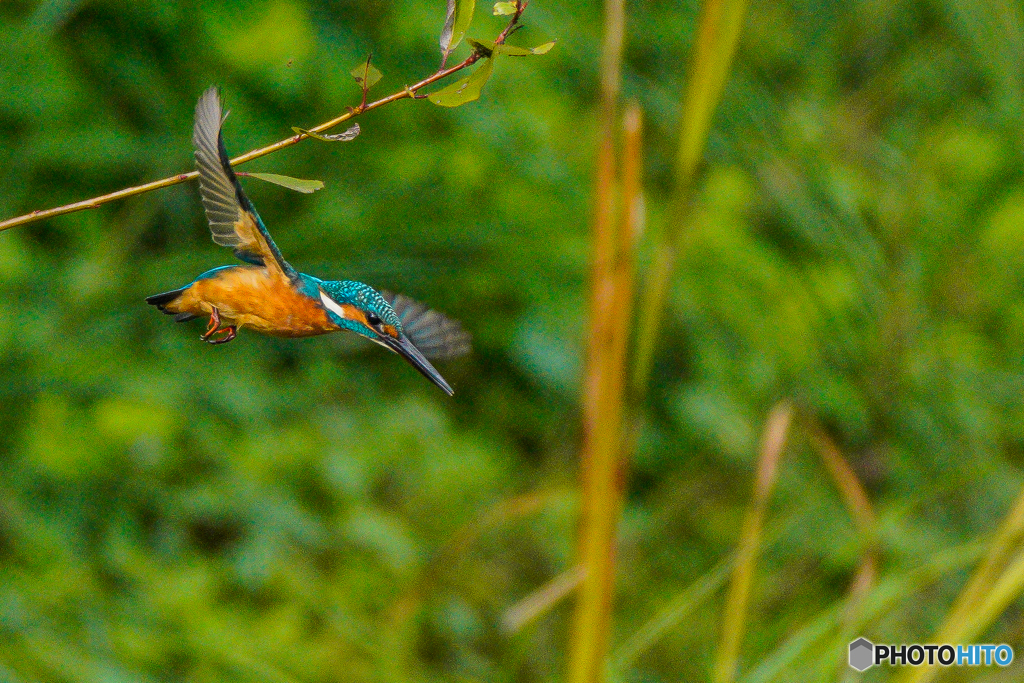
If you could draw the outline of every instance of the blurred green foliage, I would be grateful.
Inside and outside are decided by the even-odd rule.
[[[585,320],[600,3],[533,0],[515,45],[559,44],[543,58],[501,59],[480,100],[454,110],[406,100],[361,116],[362,135],[343,146],[307,142],[243,167],[326,182],[313,196],[243,181],[286,257],[302,271],[399,290],[463,321],[475,338],[474,355],[440,368],[458,392],[452,401],[394,357],[347,339],[276,340],[246,333],[220,348],[199,343],[200,323],[176,325],[141,301],[232,259],[212,243],[194,186],[180,186],[0,234],[0,678],[13,681],[549,681],[562,677],[568,610],[564,603],[515,634],[502,631],[503,612],[574,563],[580,355]],[[694,224],[687,232],[629,481],[622,533],[613,650],[731,551],[750,492],[756,442],[769,406],[787,396],[828,425],[879,507],[883,586],[897,597],[870,612],[861,634],[885,642],[927,642],[965,579],[975,541],[991,533],[1021,486],[1024,449],[1024,190],[1022,84],[1024,21],[1020,4],[1002,0],[751,3],[736,65],[712,131]],[[239,154],[329,119],[360,100],[350,72],[372,50],[385,95],[436,70],[445,3],[10,1],[0,2],[0,218],[61,204],[191,169],[191,108],[207,85],[224,87],[227,148]],[[836,611],[856,570],[863,544],[824,470],[798,434],[783,464],[739,670],[757,673],[791,632]],[[664,226],[696,2],[630,4],[624,90],[646,110],[649,225]],[[719,628],[715,601],[645,645],[616,680],[673,681],[707,679]],[[832,641],[781,669],[780,680],[825,680],[845,662],[845,643]],[[1019,603],[982,640],[1022,646]],[[492,40],[505,23],[481,5],[467,36]],[[519,509],[508,500],[533,491],[540,504]]]

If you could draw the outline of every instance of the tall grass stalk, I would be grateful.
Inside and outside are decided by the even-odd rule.
[[[635,105],[625,111],[621,205],[616,202],[614,140],[606,140],[602,147],[602,161],[598,169],[599,204],[595,225],[595,253],[589,353],[584,392],[584,440],[582,458],[583,493],[579,551],[584,575],[579,591],[571,636],[568,680],[572,683],[588,683],[604,679],[614,581],[614,560],[618,521],[621,510],[621,484],[624,476],[623,431],[628,342],[632,326],[635,238],[640,230],[640,177],[641,121],[639,109]]]
[[[670,210],[656,247],[650,273],[645,284],[639,314],[635,359],[631,387],[636,394],[642,394],[649,378],[662,312],[666,304],[672,275],[675,269],[679,239],[690,220],[691,199],[712,119],[721,98],[733,60],[747,7],[747,0],[705,0],[702,5],[696,41],[693,50],[681,115],[680,143],[674,170],[674,187]]]
[[[964,643],[981,634],[1002,612],[1010,603],[1024,592],[1024,543],[1024,488],[999,529],[988,545],[984,555],[967,584],[951,608],[931,642],[942,643]],[[922,666],[909,668],[899,680],[903,683],[923,683],[933,680],[939,672],[939,667]]]
[[[651,273],[646,279],[638,319],[629,389],[633,404],[637,404],[645,392],[652,365],[655,343],[675,264],[676,245],[689,213],[690,197],[714,112],[717,107],[732,61],[746,9],[746,0],[705,0],[702,5],[696,44],[693,48],[690,71],[683,103],[680,143],[675,170],[674,189],[668,227],[662,230],[655,252]],[[719,571],[724,578],[726,570],[720,567],[705,581],[699,581],[668,608],[664,610],[622,647],[613,666],[620,672],[643,650],[656,640],[683,615],[707,598],[721,579],[716,577]],[[573,659],[571,682],[594,680],[600,676],[596,662],[586,671]],[[638,430],[638,420],[634,420],[631,433],[615,442],[623,453],[632,452]],[[630,201],[627,187],[624,202],[627,212],[633,212],[640,221],[640,196],[638,183],[635,201]],[[619,66],[607,57],[609,45],[607,37],[622,34],[606,28],[606,54],[604,75],[610,73],[609,66]],[[636,230],[626,228],[620,236],[624,244]],[[606,26],[616,16],[606,10]],[[609,92],[610,83],[603,78],[605,93]],[[595,266],[595,286],[598,281],[598,270]],[[633,175],[627,170],[623,175],[628,179]],[[595,289],[595,305],[599,295]],[[577,627],[581,626],[578,612]]]
[[[739,651],[743,636],[751,585],[759,553],[768,501],[777,479],[779,465],[793,417],[793,408],[788,402],[784,401],[776,405],[767,419],[759,450],[758,464],[752,501],[743,522],[736,559],[722,617],[722,631],[713,672],[713,682],[718,683],[730,683],[735,680]]]

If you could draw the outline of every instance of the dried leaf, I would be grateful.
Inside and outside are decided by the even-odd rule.
[[[238,175],[243,175],[288,188],[303,193],[311,193],[324,187],[324,182],[317,180],[299,179],[278,174],[268,173],[243,172]]]
[[[336,134],[325,135],[317,133],[298,127],[292,127],[293,131],[299,134],[303,134],[311,138],[327,142],[346,142],[355,139],[359,134],[361,129],[358,122],[342,133]]]
[[[456,11],[456,0],[447,0],[447,8],[446,17],[439,40],[440,50],[447,56],[453,48],[451,45],[454,29],[454,23]]]
[[[475,9],[475,0],[447,0],[447,11],[445,23],[441,34],[439,44],[445,58],[460,44],[471,23]]]

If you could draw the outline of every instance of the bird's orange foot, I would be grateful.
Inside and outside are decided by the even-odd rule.
[[[220,322],[219,312],[217,308],[213,307],[207,330],[201,337],[202,340],[207,341],[219,330]]]
[[[218,309],[213,306],[209,323],[206,331],[201,337],[202,340],[212,344],[220,344],[229,342],[235,338],[237,332],[236,326],[232,325],[222,328],[220,326],[220,318]],[[213,336],[222,332],[226,333],[219,337]]]
[[[206,339],[207,343],[214,344],[223,344],[232,341],[236,336],[237,331],[236,326],[232,325],[214,331],[217,332],[221,332],[226,333],[221,336],[217,337],[210,336],[210,337]]]

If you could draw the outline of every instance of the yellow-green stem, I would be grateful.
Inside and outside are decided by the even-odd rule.
[[[580,563],[584,573],[577,600],[570,645],[569,678],[570,683],[593,683],[604,679],[614,585],[615,548],[625,466],[623,454],[623,422],[628,343],[632,313],[634,266],[634,236],[639,232],[640,206],[640,112],[635,106],[626,111],[621,213],[616,212],[615,187],[614,140],[606,140],[600,161],[598,209],[595,219],[595,253],[591,328],[584,398],[584,440],[582,456],[583,495],[580,534]]]
[[[637,340],[631,387],[634,395],[641,396],[650,376],[661,316],[665,308],[676,263],[680,239],[690,219],[691,197],[713,116],[720,101],[736,49],[746,10],[746,0],[705,0],[702,7],[681,114],[680,144],[676,158],[673,195],[665,226],[661,230],[639,315]]]

